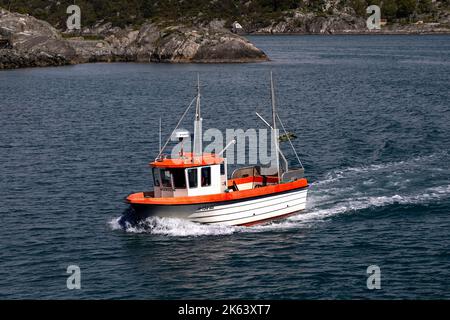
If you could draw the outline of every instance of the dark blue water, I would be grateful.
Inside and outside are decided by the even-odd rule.
[[[224,65],[96,64],[51,68],[4,71],[0,74],[0,298],[258,298],[307,299],[330,298],[450,298],[450,36],[268,36],[250,38],[273,59],[269,63]],[[299,138],[294,142],[306,167],[311,186],[306,213],[281,222],[253,228],[206,226],[173,220],[151,220],[144,226],[120,230],[116,221],[127,207],[123,200],[128,193],[150,189],[152,182],[147,164],[158,152],[158,118],[162,116],[166,137],[195,93],[196,72],[200,72],[203,88],[204,127],[243,128],[261,126],[253,112],[257,110],[269,115],[268,72],[274,70],[281,116],[290,131],[295,131]],[[67,290],[66,283],[68,264],[81,267],[81,290]],[[368,290],[366,269],[370,264],[381,267],[381,290]]]

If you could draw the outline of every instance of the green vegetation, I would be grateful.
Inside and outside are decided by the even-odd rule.
[[[137,26],[141,24],[147,19],[167,23],[180,22],[186,24],[208,22],[214,19],[225,19],[228,25],[237,20],[244,24],[259,27],[267,26],[272,21],[278,21],[289,15],[290,10],[298,10],[305,12],[312,12],[320,16],[330,15],[336,10],[342,10],[345,6],[353,9],[358,16],[367,16],[365,9],[368,5],[375,4],[381,6],[382,16],[392,21],[412,20],[419,15],[425,16],[424,20],[436,13],[436,10],[443,8],[447,11],[450,6],[450,0],[432,2],[432,0],[348,0],[334,1],[334,6],[329,6],[330,1],[324,0],[126,0],[78,0],[74,1],[62,0],[0,0],[0,6],[17,12],[30,14],[40,19],[47,20],[55,26],[63,30],[67,17],[66,8],[71,4],[76,4],[80,6],[82,13],[82,24],[87,27],[101,21],[110,22],[116,26],[133,25]]]

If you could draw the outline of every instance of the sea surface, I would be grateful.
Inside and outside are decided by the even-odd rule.
[[[253,299],[450,299],[450,36],[256,36],[249,39],[269,55],[271,62],[243,64],[91,64],[52,68],[0,71],[0,299],[206,299],[248,298]],[[310,185],[307,209],[303,214],[281,221],[249,228],[199,225],[178,220],[152,219],[138,226],[120,227],[118,220],[127,208],[123,200],[129,193],[151,189],[152,181],[148,163],[157,155],[159,122],[161,116],[165,139],[195,94],[197,71],[202,81],[203,128],[264,128],[255,115],[255,110],[270,118],[269,71],[274,73],[279,111],[286,128],[298,136],[294,143],[305,166]],[[78,265],[81,271],[81,290],[69,290],[66,285],[68,265]],[[381,289],[368,290],[367,267],[377,265],[381,271]]]

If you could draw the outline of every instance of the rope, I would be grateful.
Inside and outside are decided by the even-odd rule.
[[[157,159],[159,158],[167,145],[171,139],[172,136],[177,129],[178,127],[181,123],[185,116],[195,100],[198,98],[196,96],[191,102],[187,108],[178,122],[176,126],[172,132],[169,137],[160,151],[160,152],[156,158]]]
[[[283,123],[277,113],[277,117],[281,125],[286,136],[287,137],[290,144],[299,163],[302,168],[304,169],[303,165],[298,155],[286,130]]]

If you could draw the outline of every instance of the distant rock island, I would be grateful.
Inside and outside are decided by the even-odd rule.
[[[373,4],[379,7],[383,26],[377,33],[438,33],[450,31],[450,0],[244,0],[240,1],[232,0],[134,0],[130,1],[118,0],[46,0],[0,0],[0,7],[16,12],[27,14],[48,22],[57,29],[62,31],[66,29],[67,7],[74,4],[80,7],[82,19],[82,34],[91,33],[103,25],[122,29],[130,27],[136,29],[149,21],[161,26],[206,26],[215,21],[215,25],[220,25],[229,30],[238,25],[243,33],[271,34],[286,33],[309,34],[369,33],[365,23],[370,14],[366,9]]]
[[[114,28],[109,25],[98,27],[96,39],[91,36],[86,39],[82,36],[64,35],[47,22],[35,18],[26,14],[13,13],[0,8],[0,69],[8,69],[28,67],[56,66],[92,62],[160,62],[183,63],[191,62],[204,63],[234,63],[264,61],[268,60],[266,54],[244,38],[225,29],[212,24],[206,27],[188,27],[181,25],[165,27],[152,23],[145,23],[137,30],[130,28]]]

